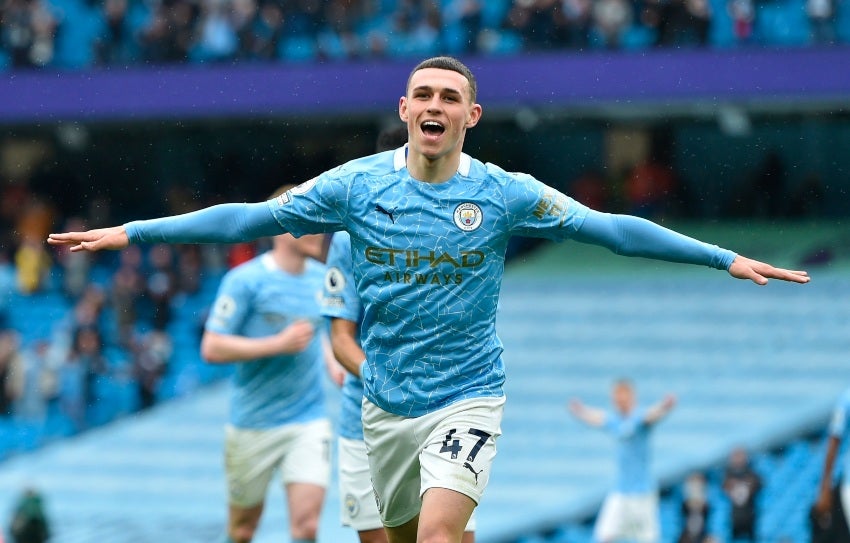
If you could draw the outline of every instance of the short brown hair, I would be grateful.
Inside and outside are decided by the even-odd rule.
[[[460,61],[452,57],[444,56],[439,56],[427,59],[419,63],[411,72],[408,78],[406,90],[409,90],[410,82],[413,76],[417,71],[428,68],[434,68],[453,71],[462,75],[468,80],[470,91],[470,98],[472,103],[476,103],[477,91],[477,82],[471,70],[464,64]]]
[[[271,200],[285,193],[296,186],[298,184],[290,183],[285,183],[276,189],[267,199]]]

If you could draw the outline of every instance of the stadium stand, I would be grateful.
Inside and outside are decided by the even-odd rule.
[[[602,50],[606,49],[643,50],[655,47],[790,47],[832,45],[850,40],[850,11],[844,2],[819,3],[820,10],[813,14],[807,0],[758,1],[754,0],[710,0],[706,2],[635,2],[620,0],[604,0],[597,2],[569,2],[490,0],[466,0],[411,2],[386,2],[339,0],[319,4],[281,0],[275,2],[247,0],[229,3],[181,0],[173,3],[124,0],[89,2],[81,0],[39,0],[31,3],[8,2],[3,10],[7,13],[0,66],[11,68],[33,67],[80,68],[148,63],[210,63],[276,61],[292,63],[342,61],[367,58],[428,56],[438,52],[453,54],[511,55],[544,49]]]
[[[546,247],[510,266],[502,294],[498,326],[506,351],[508,403],[492,481],[478,514],[480,543],[582,543],[589,540],[591,520],[611,478],[611,445],[606,436],[583,429],[566,415],[566,400],[574,394],[604,404],[610,380],[627,374],[637,381],[641,399],[649,401],[670,390],[680,397],[679,407],[656,431],[654,471],[667,491],[662,507],[665,543],[677,532],[681,481],[692,469],[706,470],[717,512],[711,519],[712,533],[722,536],[726,530],[716,468],[732,447],[743,446],[757,454],[757,467],[766,478],[760,529],[767,542],[786,536],[794,543],[806,543],[805,509],[812,496],[823,450],[819,436],[834,400],[850,379],[843,355],[847,351],[846,262],[812,271],[817,280],[802,288],[773,283],[764,288],[730,280],[720,272],[614,257],[591,247],[571,244]],[[226,402],[224,385],[216,385],[27,454],[18,454],[0,465],[0,514],[6,514],[20,487],[31,483],[44,491],[55,526],[57,543],[97,541],[150,541],[180,533],[179,541],[209,541],[224,525],[224,492],[220,462],[220,435]],[[797,234],[783,232],[784,245],[776,244],[773,227],[747,231],[717,227],[683,230],[727,246],[748,245],[759,239],[773,261],[796,263],[799,255],[834,235],[831,228]],[[331,490],[319,540],[329,543],[354,541],[354,534],[337,527],[338,496]],[[278,541],[284,520],[282,507],[270,507],[258,542]],[[282,497],[278,488],[268,502],[279,504]]]

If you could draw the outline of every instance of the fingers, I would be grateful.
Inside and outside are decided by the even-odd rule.
[[[96,251],[104,249],[121,249],[125,247],[130,243],[124,227],[116,227],[90,230],[85,232],[77,232],[55,233],[49,234],[47,241],[49,245],[62,246],[70,246],[71,252],[84,251]]]
[[[51,245],[76,245],[85,240],[87,236],[88,232],[71,232],[67,233],[50,233],[46,242]]]
[[[775,267],[769,264],[750,259],[739,255],[733,262],[729,269],[729,273],[734,277],[741,279],[748,279],[759,285],[764,285],[768,283],[769,279],[775,279],[802,284],[807,283],[811,280],[806,271],[798,270],[789,270]]]

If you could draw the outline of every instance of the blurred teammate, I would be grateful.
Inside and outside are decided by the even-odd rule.
[[[356,529],[361,543],[382,543],[387,541],[373,493],[361,418],[361,407],[363,395],[363,385],[360,379],[360,365],[366,358],[359,341],[362,306],[356,291],[352,265],[350,236],[345,232],[336,232],[333,237],[328,255],[326,279],[324,285],[323,314],[331,319],[331,340],[335,357],[348,371],[343,384],[339,425],[338,462],[342,524]],[[376,147],[377,152],[395,149],[404,145],[407,140],[407,128],[401,125],[396,128],[383,130],[379,135]],[[474,539],[474,520],[470,520],[463,538],[464,543],[472,543]]]
[[[839,455],[841,443],[848,430],[850,422],[850,389],[847,389],[840,397],[834,408],[829,427],[829,436],[826,454],[818,493],[813,512],[820,518],[828,518],[835,510],[843,510],[845,522],[829,522],[833,540],[831,543],[845,543],[850,542],[850,533],[847,528],[850,524],[850,455],[846,456],[841,484],[837,493],[841,503],[834,503],[833,486],[833,468]]]
[[[764,284],[771,278],[803,283],[809,280],[805,272],[783,270],[692,239],[640,218],[595,212],[526,174],[508,172],[462,153],[465,134],[481,120],[474,76],[465,65],[450,57],[435,57],[418,64],[411,73],[398,106],[399,117],[407,124],[409,144],[403,148],[358,159],[326,172],[269,201],[252,204],[225,204],[184,215],[83,232],[50,234],[51,245],[71,244],[73,251],[111,249],[154,240],[181,243],[236,242],[288,231],[296,235],[344,230],[350,233],[356,290],[364,306],[362,346],[367,358],[360,369],[364,387],[363,421],[373,486],[390,543],[460,541],[465,527],[488,482],[502,415],[504,371],[501,343],[495,332],[495,315],[508,240],[515,235],[598,244],[620,254],[708,266],[728,271],[731,276]]]
[[[266,492],[272,476],[279,470],[287,498],[291,536],[294,543],[315,542],[319,516],[330,474],[330,423],[326,415],[322,380],[326,340],[317,328],[322,325],[319,302],[325,266],[315,260],[323,257],[323,235],[307,235],[297,239],[288,234],[274,236],[272,249],[229,271],[222,280],[212,311],[206,323],[201,346],[202,355],[209,363],[236,363],[232,384],[229,425],[225,429],[224,455],[229,497],[228,543],[246,543],[252,540],[262,514]]]
[[[670,395],[648,408],[638,408],[633,384],[627,380],[618,380],[613,385],[611,394],[614,410],[610,411],[585,405],[578,399],[571,400],[568,410],[579,420],[588,425],[603,429],[616,438],[616,474],[614,488],[605,499],[599,513],[594,531],[594,539],[599,543],[610,543],[618,541],[636,541],[640,543],[656,543],[660,537],[658,499],[656,485],[650,473],[650,460],[649,437],[653,426],[669,413],[675,405],[675,397]]]

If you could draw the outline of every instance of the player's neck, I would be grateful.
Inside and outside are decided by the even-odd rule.
[[[290,274],[297,275],[303,273],[306,267],[306,258],[301,255],[282,247],[278,247],[271,251],[272,258],[279,269]]]
[[[460,161],[460,149],[449,154],[433,159],[427,157],[421,154],[410,152],[407,158],[407,167],[410,174],[416,180],[428,183],[436,184],[445,182],[451,179],[457,173]]]

